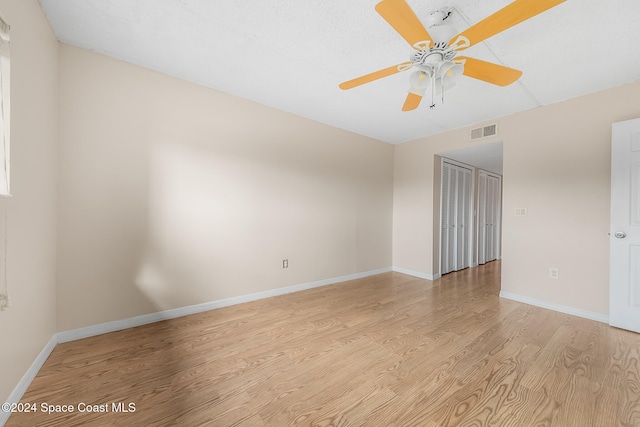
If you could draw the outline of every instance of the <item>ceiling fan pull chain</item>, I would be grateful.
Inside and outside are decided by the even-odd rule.
[[[445,63],[440,63],[439,66],[438,70],[438,74],[440,77],[441,97],[441,104],[444,104],[444,95],[445,87],[444,82],[447,71],[443,70]]]
[[[432,79],[431,80],[431,102],[430,109],[434,109],[435,107],[435,102],[434,98],[435,94],[435,85],[436,75],[434,72],[434,75]]]

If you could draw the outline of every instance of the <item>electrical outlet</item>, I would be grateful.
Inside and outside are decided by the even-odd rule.
[[[557,268],[549,268],[549,277],[553,279],[558,279],[559,277],[559,269]]]
[[[285,268],[288,268],[288,259],[283,259],[282,266],[283,266],[283,270]]]

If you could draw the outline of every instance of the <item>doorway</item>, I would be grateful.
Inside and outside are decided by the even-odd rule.
[[[496,142],[475,145],[461,149],[438,153],[434,159],[434,221],[433,270],[435,279],[447,273],[469,267],[473,267],[501,258],[502,178],[503,169],[502,142]],[[463,212],[465,205],[453,197],[467,197],[467,193],[463,187],[460,191],[459,182],[465,183],[468,177],[455,166],[471,170],[470,189],[471,196],[468,213]],[[451,207],[453,199],[458,206],[464,207],[461,212]],[[454,196],[450,187],[455,187],[457,192]],[[444,163],[454,164],[453,168]],[[452,217],[452,208],[456,216]]]

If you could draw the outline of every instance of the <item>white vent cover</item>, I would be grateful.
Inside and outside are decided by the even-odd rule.
[[[486,125],[482,127],[471,129],[470,134],[470,140],[476,140],[488,137],[498,135],[498,126],[497,122],[492,124]]]
[[[483,129],[481,126],[480,128],[472,129],[471,132],[471,140],[480,139],[483,137]]]

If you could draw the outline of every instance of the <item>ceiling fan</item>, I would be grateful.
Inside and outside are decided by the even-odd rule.
[[[409,79],[411,87],[401,110],[406,111],[415,110],[431,85],[432,98],[454,85],[459,75],[463,75],[500,86],[506,86],[514,82],[522,75],[521,71],[497,64],[463,56],[457,56],[459,52],[472,46],[547,10],[566,0],[516,0],[488,17],[458,34],[448,22],[451,10],[439,10],[430,14],[426,21],[426,28],[404,0],[384,0],[376,5],[375,9],[414,49],[410,56],[410,60],[345,82],[339,85],[341,89],[346,90],[410,69],[415,68]],[[434,108],[436,103],[432,102],[430,107]]]

